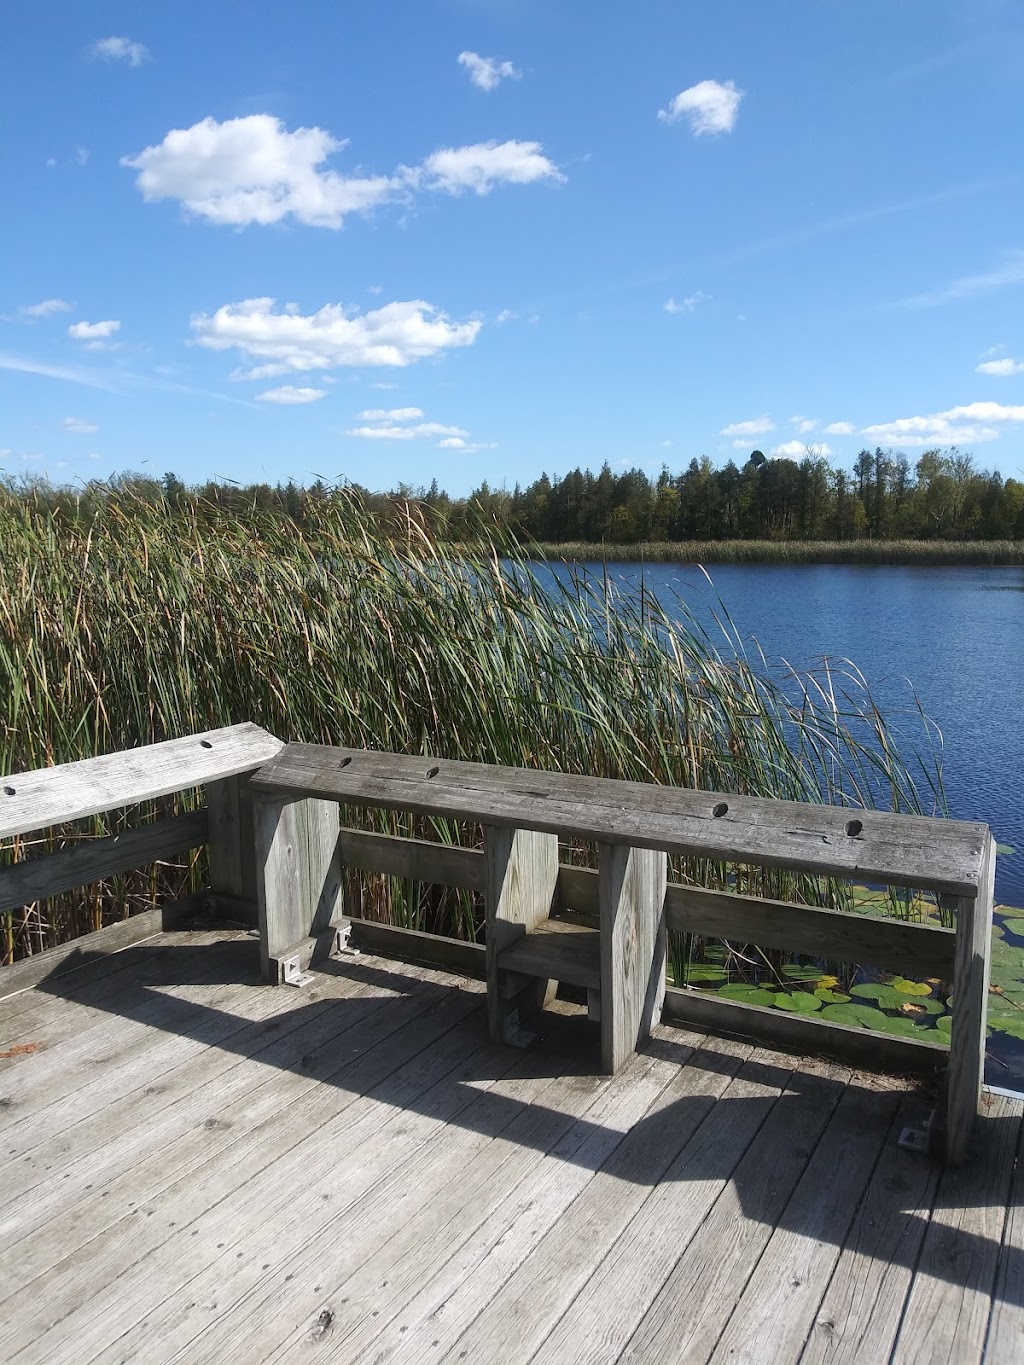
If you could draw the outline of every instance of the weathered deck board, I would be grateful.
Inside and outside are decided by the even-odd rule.
[[[1021,1103],[989,1096],[986,1116],[978,1122],[973,1158],[960,1168],[943,1171],[893,1356],[894,1365],[934,1365],[948,1361],[968,1365],[981,1360],[998,1268],[1007,1204],[1021,1129]]]
[[[890,1359],[923,1238],[927,1228],[939,1175],[938,1166],[890,1140],[883,1150],[854,1219],[800,1359],[802,1365],[883,1365]],[[907,1126],[921,1126],[926,1114],[921,1098],[911,1096],[902,1105],[895,1120],[894,1136]]]
[[[1024,1360],[1024,1125],[1022,1125],[1016,1165],[1008,1201],[1007,1216],[984,1357],[985,1365],[1000,1365],[1004,1362]]]
[[[0,1322],[0,1356],[6,1348],[10,1354],[31,1342],[39,1360],[58,1360],[71,1341],[82,1353],[67,1358],[82,1360],[88,1341],[107,1341],[162,1301],[161,1293],[183,1285],[185,1267],[194,1274],[217,1260],[217,1252],[239,1222],[269,1228],[294,1198],[294,1188],[316,1179],[318,1165],[335,1159],[338,1147],[370,1138],[385,1120],[388,1104],[372,1105],[350,1124],[340,1117],[366,1093],[371,1096],[382,1090],[396,1109],[413,1100],[468,1053],[477,1035],[464,1031],[449,1042],[446,1037],[475,1005],[475,998],[440,998],[433,1017],[410,1030],[408,1013],[399,1016],[402,1027],[388,1036],[386,1026],[361,1030],[359,1042],[340,1049],[341,1062],[330,1069],[331,1051],[320,1076],[308,1081],[299,1055],[280,1077],[282,1108],[276,1108],[270,1124],[259,1113],[247,1122],[248,1101],[244,1099],[215,1120],[240,1132],[224,1153],[183,1174],[154,1198],[139,1198],[130,1170],[117,1197],[122,1218],[50,1272],[64,1284],[56,1322],[51,1309],[38,1316],[35,1286],[9,1300],[7,1332]],[[233,1189],[245,1188],[260,1171],[267,1171],[271,1179],[257,1203],[227,1200]],[[121,1276],[115,1302],[95,1293],[97,1255],[110,1278]],[[199,1245],[183,1231],[206,1216],[205,1261]],[[345,1072],[346,1090],[316,1084],[316,1079],[340,1080]],[[59,1242],[60,1229],[51,1219],[46,1234]],[[320,1127],[334,1123],[337,1132],[319,1133]]]
[[[758,1365],[765,1360],[793,1360],[799,1357],[815,1314],[827,1288],[847,1232],[861,1196],[891,1131],[899,1099],[896,1093],[873,1094],[852,1085],[848,1087],[793,1196],[783,1212],[711,1358],[712,1362],[734,1361],[746,1365]]]
[[[568,1005],[545,1017],[543,1040],[525,1051],[488,1043],[483,988],[440,972],[362,955],[321,964],[307,993],[256,984],[257,955],[251,938],[184,951],[178,934],[118,965],[119,990],[99,991],[100,974],[50,983],[46,1006],[63,1031],[35,1072],[66,1092],[69,1116],[26,1092],[35,1112],[22,1118],[0,1105],[0,1129],[37,1143],[8,1164],[0,1216],[0,1358],[12,1365],[218,1365],[307,1359],[332,1365],[491,1362],[539,1365],[755,1360],[779,1365],[964,1360],[1013,1365],[1021,1358],[1023,1264],[1022,1103],[992,1098],[979,1125],[977,1161],[953,1173],[895,1147],[894,1138],[922,1102],[834,1067],[661,1026],[617,1077],[599,1077],[599,1030]],[[78,1016],[106,1046],[86,1076],[73,1022]],[[0,1034],[21,1009],[18,997],[0,1003]]]

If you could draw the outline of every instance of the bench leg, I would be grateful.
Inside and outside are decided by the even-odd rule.
[[[327,953],[334,944],[333,928],[342,918],[342,869],[339,848],[339,807],[336,802],[275,796],[258,792],[253,794],[253,814],[257,897],[263,980],[275,984],[283,979],[282,960],[298,955],[301,969],[317,954],[317,943],[323,939]]]
[[[486,957],[489,1031],[492,1041],[503,1042],[516,1033],[523,1015],[541,1007],[549,991],[548,983],[529,978],[524,984],[502,981],[498,968],[498,955],[537,924],[549,917],[557,892],[558,864],[558,841],[556,835],[503,827],[485,828],[486,890]]]
[[[665,990],[666,939],[664,907],[667,876],[667,857],[665,853],[619,845],[601,844],[599,850],[601,989],[600,1009],[602,1068],[608,1075],[616,1072],[660,1019]]]

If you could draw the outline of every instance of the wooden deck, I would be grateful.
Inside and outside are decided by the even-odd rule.
[[[107,1362],[483,1362],[544,1365],[675,1362],[1019,1362],[1024,1360],[1024,1174],[1021,1103],[989,1096],[970,1163],[955,1173],[899,1148],[895,1139],[922,1111],[915,1093],[838,1067],[662,1027],[615,1078],[597,1076],[597,1028],[567,1006],[551,1017],[543,1039],[525,1051],[490,1044],[481,984],[367,955],[325,963],[308,989],[259,986],[259,944],[245,933],[212,930],[161,935],[0,1002],[0,1359],[13,1365]]]

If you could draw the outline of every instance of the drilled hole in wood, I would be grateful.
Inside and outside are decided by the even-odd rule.
[[[14,796],[16,793],[14,788],[5,784],[3,791],[6,796]]]
[[[348,766],[352,762],[351,756],[346,756],[340,761],[339,765],[339,769],[342,769]]]
[[[213,746],[211,741],[206,740],[200,740],[200,746],[206,749],[212,749]]]
[[[728,804],[724,802],[719,802],[714,807],[712,812],[714,817],[719,818],[727,814],[728,810]]]
[[[427,770],[426,776],[428,779],[436,776],[439,772],[439,767],[435,766]]]
[[[845,828],[847,836],[856,837],[862,832],[863,826],[861,820],[853,819],[847,823]]]

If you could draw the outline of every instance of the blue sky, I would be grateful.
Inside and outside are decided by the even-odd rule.
[[[242,480],[349,479],[377,488],[437,481],[454,493],[590,466],[684,467],[695,456],[744,460],[752,448],[797,455],[810,443],[846,467],[864,444],[919,452],[956,443],[1007,476],[1024,477],[1024,10],[1018,0],[725,0],[702,4],[663,0],[351,0],[347,3],[62,3],[10,0],[1,19],[4,214],[0,215],[0,470],[73,482],[126,470]]]

